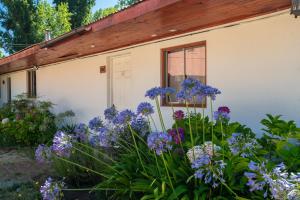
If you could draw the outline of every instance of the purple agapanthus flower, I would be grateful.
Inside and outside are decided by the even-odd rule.
[[[203,90],[204,85],[198,80],[193,78],[186,78],[181,84],[181,89],[176,95],[177,100],[182,101],[187,101],[189,102],[193,100],[201,101],[203,98],[204,97]]]
[[[218,110],[214,112],[214,119],[217,120],[221,120],[221,121],[225,120],[229,120],[230,118],[230,109],[228,107],[224,106],[220,107],[219,106]]]
[[[255,138],[248,136],[250,135],[239,133],[233,133],[231,137],[227,139],[228,144],[232,154],[235,155],[240,155],[243,157],[248,157],[252,156],[253,152],[254,152],[256,147],[258,147],[258,144]]]
[[[103,147],[107,147],[111,146],[112,140],[110,132],[108,128],[102,127],[104,128],[100,128],[98,137],[99,145],[99,146]]]
[[[64,183],[62,182],[54,182],[52,178],[50,176],[40,188],[40,192],[43,200],[58,200],[62,199],[63,196],[62,189],[64,187]]]
[[[50,162],[51,156],[52,156],[51,149],[47,146],[43,144],[40,144],[36,150],[35,153],[35,157],[38,163],[46,163]]]
[[[146,116],[148,116],[154,113],[154,111],[153,106],[149,103],[147,102],[143,102],[139,104],[137,108],[137,112],[138,116],[140,114]]]
[[[217,99],[216,98],[216,94],[217,95],[222,93],[216,88],[206,85],[203,89],[203,94],[208,97],[209,97],[213,100]]]
[[[286,170],[285,164],[281,163],[276,166],[271,171],[267,169],[264,163],[259,164],[255,162],[251,161],[249,164],[249,169],[253,172],[245,172],[244,174],[248,179],[247,187],[249,186],[251,192],[258,190],[264,191],[264,198],[268,197],[268,191],[273,199],[279,200],[284,199],[288,199],[289,195],[296,190],[300,182],[300,178],[295,178],[296,175],[292,173],[290,175]]]
[[[82,123],[81,123],[77,125],[76,125],[74,130],[75,136],[76,139],[81,142],[86,142],[88,138],[87,131],[88,133],[88,129],[87,125],[86,125]]]
[[[172,141],[172,137],[168,134],[163,132],[154,132],[150,134],[149,133],[147,140],[148,147],[152,150],[154,150],[155,151],[157,155],[161,155],[162,153],[172,149],[172,144],[171,146]]]
[[[149,123],[142,117],[136,117],[138,118],[134,118],[131,123],[131,126],[134,131],[142,136],[144,136],[148,134],[149,132],[150,126],[149,128]]]
[[[103,128],[103,123],[101,119],[99,118],[101,117],[94,117],[93,119],[89,121],[89,125],[88,125],[91,130],[96,131],[100,129],[102,126]]]
[[[175,89],[171,87],[164,87],[166,88],[161,88],[160,91],[160,95],[164,98],[173,94],[176,93],[176,89]]]
[[[193,162],[191,166],[192,168],[196,170],[195,173],[195,178],[202,180],[207,184],[211,184],[214,188],[218,187],[220,182],[226,182],[223,178],[223,172],[225,168],[226,164],[223,160],[219,160],[215,161],[212,158],[209,154],[203,154],[195,160]]]
[[[183,111],[182,110],[178,110],[174,112],[173,117],[174,120],[183,120],[185,116]]]
[[[152,88],[147,91],[146,92],[145,97],[148,97],[153,100],[154,99],[157,97],[161,95],[161,89],[163,88],[159,87],[155,87],[153,88]]]
[[[176,130],[176,128],[169,130],[168,133],[172,138],[173,140],[176,144],[180,144],[183,140],[184,142],[184,129],[180,127],[178,128]]]
[[[135,113],[134,113],[130,110],[127,109],[122,111],[118,114],[116,121],[118,124],[122,124],[124,125],[130,122],[136,117]]]
[[[72,137],[61,131],[57,131],[55,135],[53,140],[52,151],[59,156],[64,157],[69,157],[71,153],[72,145]]]
[[[111,107],[106,109],[104,112],[105,119],[111,122],[113,122],[117,116],[118,115],[118,111],[116,109],[114,105]]]

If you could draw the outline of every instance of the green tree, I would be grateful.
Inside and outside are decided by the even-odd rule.
[[[91,14],[91,10],[92,8],[95,4],[95,0],[53,0],[53,3],[57,6],[62,3],[66,3],[68,4],[70,13],[72,13],[71,19],[72,29],[79,27],[89,22]]]
[[[0,11],[0,27],[1,25],[0,34],[0,45],[6,52],[11,53],[22,49],[34,43],[38,42],[36,36],[34,25],[35,5],[32,0],[1,0]]]
[[[0,49],[0,59],[4,57],[5,57],[2,51]]]
[[[93,15],[92,20],[93,22],[105,17],[118,11],[118,9],[116,5],[115,7],[111,7],[103,9],[100,9],[96,11]]]
[[[44,40],[44,34],[46,29],[50,29],[54,37],[62,34],[70,30],[70,19],[71,15],[68,11],[68,8],[66,4],[57,5],[57,10],[49,4],[46,0],[43,0],[38,3],[37,4],[37,0],[0,0],[0,45],[4,50],[10,54],[25,48],[33,44],[38,43]]]
[[[49,4],[46,0],[42,0],[37,6],[37,14],[35,22],[36,32],[38,40],[40,41],[44,40],[45,30],[49,30],[51,31],[51,35],[52,37],[56,37],[65,33],[71,30],[71,22],[70,24],[71,14],[68,10],[68,6],[66,3],[62,3],[58,5],[56,9]]]
[[[120,10],[128,7],[129,6],[141,1],[143,0],[118,0],[118,4],[117,5]]]

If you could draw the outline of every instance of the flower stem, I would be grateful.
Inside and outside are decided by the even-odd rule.
[[[191,118],[188,106],[188,102],[186,100],[186,104],[185,102],[188,116],[189,126],[190,137],[191,137],[192,146],[194,146],[194,140],[192,131]]]
[[[164,164],[164,166],[166,170],[167,175],[172,189],[176,196],[177,197],[173,184],[169,173],[165,159],[163,154],[160,155],[162,155],[162,159]]]
[[[138,148],[135,138],[133,131],[130,124],[128,124],[132,137],[134,142],[135,148],[139,158],[139,160],[142,166],[144,172],[146,173],[146,171],[141,158]]]
[[[210,98],[210,103],[211,117],[211,121],[212,125],[211,130],[211,136],[212,146],[213,156],[214,154],[214,126],[213,111],[212,98]]]
[[[202,123],[203,137],[203,145],[205,142],[205,118],[204,114],[205,114],[204,104],[202,101]]]
[[[63,161],[76,166],[80,168],[84,169],[88,171],[90,171],[96,174],[106,178],[108,179],[111,177],[108,177],[108,176],[96,171],[91,169],[84,166],[71,161],[58,156],[55,156],[56,158]]]
[[[222,147],[223,161],[224,159],[224,153],[225,155],[224,146],[224,133],[222,120],[220,120],[221,131],[222,137]]]
[[[160,107],[158,97],[155,97],[156,106],[157,108],[160,121],[161,125],[163,131],[166,132],[165,124],[164,123],[161,110]]]

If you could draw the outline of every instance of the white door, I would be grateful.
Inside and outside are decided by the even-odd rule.
[[[111,60],[110,64],[111,69],[110,73],[111,73],[111,105],[113,104],[120,110],[130,108],[132,107],[131,98],[132,100],[132,91],[133,87],[132,72],[131,60],[131,56],[129,54],[127,55],[112,57]]]

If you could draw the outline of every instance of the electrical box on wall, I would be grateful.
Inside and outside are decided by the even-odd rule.
[[[100,66],[100,73],[106,73],[106,66]]]

